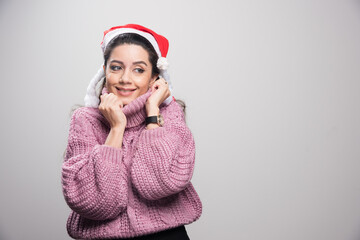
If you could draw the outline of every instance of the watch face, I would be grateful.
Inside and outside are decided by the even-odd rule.
[[[162,116],[163,115],[159,115],[158,118],[158,122],[159,126],[163,126],[164,124],[164,120]]]

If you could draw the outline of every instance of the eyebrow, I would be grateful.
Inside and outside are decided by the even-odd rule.
[[[140,64],[144,64],[146,66],[148,65],[143,61],[137,61],[132,63],[134,64],[132,65]],[[125,64],[121,61],[116,60],[112,60],[111,63],[115,62],[123,65]]]

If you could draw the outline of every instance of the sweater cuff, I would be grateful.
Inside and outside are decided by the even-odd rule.
[[[122,158],[122,154],[123,152],[121,148],[117,148],[106,145],[97,145],[96,147],[96,151],[103,157],[104,161],[109,161],[113,163],[117,164],[121,163]]]

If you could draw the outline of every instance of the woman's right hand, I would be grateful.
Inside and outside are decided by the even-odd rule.
[[[101,104],[100,102],[99,109],[100,111],[107,120],[109,123],[111,128],[114,129],[120,129],[124,132],[127,121],[126,117],[122,111],[123,105],[122,101],[114,94],[112,93],[105,93],[100,96]]]

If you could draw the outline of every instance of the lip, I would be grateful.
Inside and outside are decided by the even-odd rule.
[[[131,95],[135,92],[136,88],[124,88],[114,87],[116,88],[119,95],[124,96],[126,97]]]

